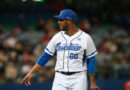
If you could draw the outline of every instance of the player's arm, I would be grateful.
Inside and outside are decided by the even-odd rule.
[[[31,85],[30,80],[31,79],[33,74],[44,66],[53,56],[49,55],[48,53],[44,52],[37,61],[37,62],[29,72],[21,82],[21,83],[25,83],[26,86]]]
[[[95,73],[89,73],[90,79],[90,88],[97,88],[95,78]]]
[[[94,56],[90,58],[88,58],[88,71],[90,79],[90,86],[91,90],[93,88],[98,88],[96,84],[95,75],[95,56]]]
[[[86,53],[88,64],[87,63],[88,68],[88,72],[90,77],[90,88],[93,90],[92,88],[97,88],[95,80],[95,56],[97,53],[97,51],[94,43],[90,35],[89,37],[88,35],[87,40],[88,38],[87,42],[87,46]]]
[[[36,63],[33,67],[25,77],[21,82],[22,83],[20,84],[25,83],[26,86],[31,85],[30,80],[31,79],[33,74],[38,70],[43,67],[41,66],[40,65]]]
[[[32,77],[33,73],[34,73],[43,67],[54,55],[56,50],[56,46],[55,48],[56,44],[55,45],[56,41],[54,41],[58,39],[56,39],[57,37],[57,35],[55,35],[50,41],[45,49],[45,51],[39,58],[34,66],[30,71],[25,77],[22,81],[21,83],[25,82],[24,83],[27,85],[25,86],[31,85],[30,80]]]

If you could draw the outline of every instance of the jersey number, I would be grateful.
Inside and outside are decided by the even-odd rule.
[[[78,54],[70,53],[70,59],[77,59],[78,58]]]

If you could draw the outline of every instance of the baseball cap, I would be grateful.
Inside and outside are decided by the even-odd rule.
[[[78,20],[77,19],[77,16],[75,12],[69,9],[63,9],[60,13],[60,15],[54,16],[55,18],[60,19],[68,19],[74,21]]]

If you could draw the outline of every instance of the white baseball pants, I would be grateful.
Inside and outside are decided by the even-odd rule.
[[[56,72],[53,84],[52,89],[53,90],[87,90],[88,86],[87,79],[86,71],[84,71],[70,75],[65,75],[59,72]]]

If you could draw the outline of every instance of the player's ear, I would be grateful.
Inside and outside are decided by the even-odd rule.
[[[73,21],[68,19],[67,22],[69,24],[73,23],[71,22]]]

